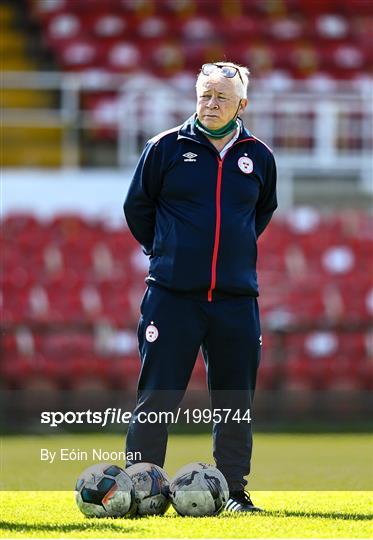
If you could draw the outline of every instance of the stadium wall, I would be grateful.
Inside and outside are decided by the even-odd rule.
[[[99,169],[80,171],[60,169],[62,170],[37,170],[33,171],[13,170],[3,171],[1,181],[1,211],[2,217],[11,212],[20,211],[29,211],[40,217],[50,217],[57,212],[76,211],[85,216],[105,216],[109,221],[113,220],[117,224],[124,220],[122,206],[128,187],[132,171]]]

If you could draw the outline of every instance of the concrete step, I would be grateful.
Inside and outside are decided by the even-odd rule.
[[[53,104],[53,97],[50,92],[43,91],[24,89],[3,89],[0,95],[0,104],[2,108],[52,108]]]
[[[8,4],[6,4],[2,3],[1,5],[0,3],[0,24],[3,28],[8,26],[13,23],[14,16],[12,7]]]
[[[26,42],[25,35],[17,31],[13,31],[10,29],[3,29],[1,33],[0,40],[0,52],[2,57],[9,55],[13,56],[18,55],[20,56],[24,54]]]
[[[53,143],[59,145],[60,145],[62,136],[62,127],[34,127],[12,126],[5,126],[3,125],[1,130],[2,136],[2,143],[5,148],[9,148],[13,146],[22,145],[45,144],[49,145]]]
[[[10,147],[12,148],[2,148],[0,163],[1,167],[60,167],[62,162],[61,150],[59,145],[49,144],[27,144]]]
[[[1,62],[1,67],[2,71],[36,71],[37,67],[36,63],[27,58],[22,55],[15,54],[17,55],[2,55]]]
[[[301,180],[297,179],[294,183],[294,203],[297,205],[308,205],[326,209],[331,208],[340,209],[353,207],[369,210],[373,210],[373,199],[372,192],[368,193],[362,189],[358,179],[351,176],[351,178],[325,179],[322,183],[318,180],[313,181],[309,180]]]

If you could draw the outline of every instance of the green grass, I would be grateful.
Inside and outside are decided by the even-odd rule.
[[[250,485],[250,490],[285,490],[296,491],[329,490],[344,491],[355,490],[364,491],[371,490],[373,486],[373,451],[372,436],[367,434],[267,434],[257,433],[254,437],[254,444]],[[93,448],[119,452],[123,450],[124,436],[116,434],[101,433],[88,435],[76,435],[68,434],[32,436],[11,436],[2,438],[0,444],[0,490],[50,490],[67,491],[73,488],[76,479],[82,470],[95,462],[90,459],[85,462],[56,460],[52,465],[40,460],[40,448],[47,448],[56,452],[63,448],[87,451],[89,458]],[[195,461],[213,462],[210,434],[182,435],[170,435],[165,469],[171,476],[183,465]]]
[[[211,518],[183,518],[176,515],[172,508],[163,517],[127,519],[87,519],[82,516],[76,506],[71,492],[4,492],[0,494],[1,518],[0,536],[5,537],[61,537],[90,538],[108,537],[167,538],[263,538],[267,537],[312,538],[370,538],[372,532],[370,511],[373,501],[372,495],[366,492],[256,492],[254,501],[268,511],[262,515],[231,515],[224,514]]]
[[[40,448],[58,449],[62,447],[86,449],[97,447],[109,450],[122,450],[123,436],[110,434],[92,435],[66,435],[3,437],[1,441],[0,482],[0,537],[89,537],[93,538],[104,537],[245,538],[250,537],[303,538],[367,538],[372,536],[372,521],[373,495],[369,490],[372,486],[372,438],[368,435],[317,435],[255,434],[254,441],[253,472],[249,479],[249,486],[255,503],[267,511],[260,515],[232,515],[224,513],[215,518],[180,518],[172,508],[162,517],[127,519],[85,519],[76,507],[72,490],[76,478],[91,462],[56,462],[50,465],[40,461]],[[198,460],[212,462],[210,435],[171,435],[165,469],[172,476],[179,467],[189,462]]]

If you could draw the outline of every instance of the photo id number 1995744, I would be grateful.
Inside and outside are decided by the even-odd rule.
[[[213,409],[187,409],[182,412],[185,419],[186,423],[210,423],[212,422],[216,424],[221,423],[235,422],[239,423],[243,422],[250,423],[251,421],[250,409],[243,411],[239,409],[223,408]]]

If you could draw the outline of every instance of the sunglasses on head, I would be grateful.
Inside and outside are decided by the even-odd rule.
[[[238,75],[242,83],[244,84],[239,70],[237,67],[225,65],[222,65],[214,63],[207,63],[202,65],[202,69],[201,70],[203,74],[203,75],[207,76],[217,70],[215,69],[220,69],[223,76],[227,78],[233,78],[238,72]]]

